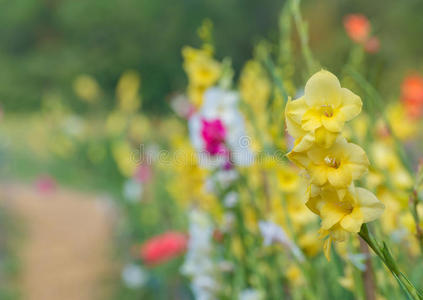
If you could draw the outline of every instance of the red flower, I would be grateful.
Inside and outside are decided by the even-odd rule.
[[[364,43],[368,40],[370,33],[370,23],[366,16],[365,16],[361,14],[350,14],[344,17],[344,26],[346,30],[347,33],[352,40],[358,43]]]
[[[188,240],[186,235],[182,233],[170,231],[154,237],[146,241],[141,247],[141,257],[147,265],[156,265],[167,261],[185,252]]]
[[[417,74],[413,74],[406,77],[403,82],[401,88],[401,99],[403,102],[409,115],[413,117],[418,117],[422,115],[423,111],[423,77]]]

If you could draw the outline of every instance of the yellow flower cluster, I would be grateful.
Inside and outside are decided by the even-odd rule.
[[[221,218],[221,208],[218,199],[211,193],[207,193],[204,186],[206,179],[210,175],[208,170],[199,167],[195,151],[189,143],[189,141],[184,138],[183,134],[176,134],[172,139],[171,144],[175,154],[174,157],[175,161],[170,165],[174,174],[174,179],[167,184],[167,189],[172,196],[182,208],[186,209],[194,206],[210,213],[215,218]],[[168,169],[169,165],[165,164],[163,167]]]
[[[184,60],[184,69],[188,77],[189,84],[187,90],[189,98],[197,108],[201,106],[204,92],[210,87],[215,84],[221,74],[221,67],[220,63],[214,60],[210,51],[203,49],[195,49],[191,47],[184,47],[182,52]]]
[[[93,77],[89,75],[83,74],[84,75],[79,75],[75,80],[73,84],[73,87],[76,94],[83,100],[89,102],[95,102],[99,100],[100,91],[100,87],[97,82]]]
[[[285,111],[288,133],[295,138],[294,147],[287,157],[293,162],[306,170],[310,181],[306,205],[313,212],[321,217],[321,233],[323,237],[328,236],[324,244],[325,255],[329,260],[331,241],[344,241],[349,233],[358,233],[363,223],[375,220],[382,214],[384,206],[373,193],[363,188],[355,187],[354,181],[360,179],[368,170],[369,162],[365,152],[362,148],[355,144],[348,142],[342,134],[343,127],[346,122],[351,120],[361,112],[362,103],[360,97],[349,90],[341,87],[340,83],[336,76],[326,70],[322,70],[313,75],[308,81],[305,87],[304,96],[296,100],[288,102]]]
[[[140,75],[135,71],[130,70],[124,73],[119,80],[118,85],[116,89],[116,94],[119,105],[120,110],[128,113],[133,112],[138,110],[141,104],[141,99],[139,95],[140,83],[141,82]]]
[[[253,135],[255,141],[267,142],[268,138],[267,135],[269,120],[269,116],[267,112],[267,107],[271,92],[272,87],[264,69],[263,68],[260,63],[254,60],[250,60],[245,64],[240,77],[239,88],[241,97],[245,104],[247,104],[248,108],[245,115],[249,121],[247,124],[247,131]],[[262,147],[264,145],[257,145]]]

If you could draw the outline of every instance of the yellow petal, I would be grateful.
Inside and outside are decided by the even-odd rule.
[[[315,140],[315,137],[310,133],[308,133],[297,139],[293,148],[292,151],[299,152],[303,152],[308,150],[313,144]]]
[[[307,82],[305,88],[305,100],[308,106],[319,106],[331,104],[335,108],[339,106],[341,102],[340,91],[341,93],[341,87],[339,81],[336,76],[329,72],[325,70],[321,70],[313,75]]]
[[[357,179],[363,175],[368,170],[369,162],[366,154],[363,149],[359,146],[355,144],[351,143],[347,143],[344,147],[344,159],[346,163],[348,163],[350,170],[351,168],[352,176],[353,180]]]
[[[342,102],[340,110],[341,112],[344,116],[346,121],[348,121],[352,119],[358,115],[361,111],[362,107],[362,102],[359,96],[358,96],[349,90],[345,88],[341,88],[341,96]]]
[[[308,106],[307,106],[303,97],[300,98],[290,102],[290,99],[286,105],[286,109],[285,110],[286,116],[290,117],[293,121],[299,124],[300,124],[303,116],[308,109]]]
[[[295,138],[296,139],[302,137],[305,133],[306,135],[306,131],[303,130],[300,125],[294,122],[290,117],[286,116],[285,121],[286,127],[288,134]]]
[[[372,221],[380,217],[383,212],[385,207],[383,203],[379,201],[375,195],[371,192],[363,188],[356,188],[356,195],[360,208],[364,223]]]
[[[315,185],[311,184],[309,187],[310,198],[311,197],[315,197],[319,196],[321,192],[321,188]]]
[[[304,114],[301,121],[301,126],[303,130],[308,131],[312,131],[318,128],[322,125],[321,119],[321,115],[320,111],[316,109],[310,108]]]
[[[288,100],[285,111],[285,120],[288,133],[295,138],[299,138],[306,134],[306,130],[305,132],[301,127],[301,123],[302,115],[303,115],[305,111],[303,111],[302,105],[303,103],[305,108],[305,106],[304,102],[301,98],[299,99],[294,101]]]
[[[348,215],[344,217],[340,223],[341,227],[346,230],[353,233],[358,233],[360,230],[361,226],[363,223],[363,216],[360,208],[359,207],[355,207],[352,212]]]
[[[338,135],[338,133],[331,132],[327,130],[323,127],[319,127],[315,132],[315,140],[318,145],[322,147],[327,148],[331,147],[334,143]]]
[[[340,206],[337,202],[338,201],[329,200],[321,207],[320,211],[320,215],[322,219],[322,223],[321,225],[323,229],[329,229],[343,219],[346,214],[346,213],[345,209]]]
[[[351,184],[352,178],[352,172],[349,166],[342,166],[337,169],[332,168],[328,168],[327,175],[328,180],[330,184],[337,188],[344,188]]]
[[[330,152],[330,150],[322,148],[322,147],[315,146],[308,151],[307,154],[310,160],[315,164],[322,164],[325,158]]]
[[[309,166],[310,162],[310,161],[306,154],[298,152],[292,151],[287,154],[288,159],[298,166],[303,168],[307,168]]]
[[[319,207],[321,203],[322,200],[320,196],[316,196],[318,197],[310,197],[308,201],[305,203],[308,208],[314,213],[317,215],[320,215],[320,211]]]
[[[324,127],[328,130],[332,132],[341,132],[344,126],[346,120],[343,113],[342,114],[340,110],[335,110],[332,116],[328,117],[324,115],[321,116],[321,122]]]
[[[320,186],[324,185],[327,181],[327,172],[328,168],[324,166],[320,165],[310,164],[309,165],[307,169],[311,178],[312,183],[313,183]]]

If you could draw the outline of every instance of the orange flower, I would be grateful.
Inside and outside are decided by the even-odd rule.
[[[420,75],[416,74],[414,74],[406,77],[403,81],[401,88],[402,94],[402,98],[410,101],[422,103],[423,105],[423,79]]]
[[[417,74],[413,74],[406,77],[403,81],[401,88],[401,99],[405,106],[408,114],[412,117],[420,117],[423,113],[423,77]]]
[[[349,14],[344,17],[344,26],[349,37],[355,42],[360,43],[364,43],[368,40],[370,33],[371,26],[369,21],[366,16],[365,16],[361,14]]]

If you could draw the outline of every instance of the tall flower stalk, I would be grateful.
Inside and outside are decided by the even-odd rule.
[[[368,229],[366,224],[363,225],[359,233],[360,236],[369,246],[376,254],[384,264],[390,271],[398,282],[401,287],[405,290],[408,296],[412,299],[419,300],[423,299],[423,295],[422,294],[407,277],[404,273],[400,271],[395,259],[392,257],[391,252],[384,241],[381,246],[370,233]]]
[[[370,166],[366,154],[362,148],[346,140],[342,135],[342,130],[345,123],[359,114],[362,106],[360,98],[349,90],[341,87],[337,78],[328,71],[322,70],[311,77],[306,84],[304,96],[296,100],[288,102],[285,112],[288,132],[296,139],[292,151],[287,155],[290,160],[307,171],[310,183],[308,191],[308,200],[306,204],[310,210],[322,218],[320,234],[326,238],[324,246],[325,255],[329,261],[332,241],[338,242],[345,241],[348,233],[358,233],[389,269],[396,279],[412,299],[422,299],[419,291],[398,268],[386,245],[380,246],[368,232],[366,223],[377,219],[383,212],[384,206],[373,193],[363,188],[355,186],[354,181],[360,179]]]

